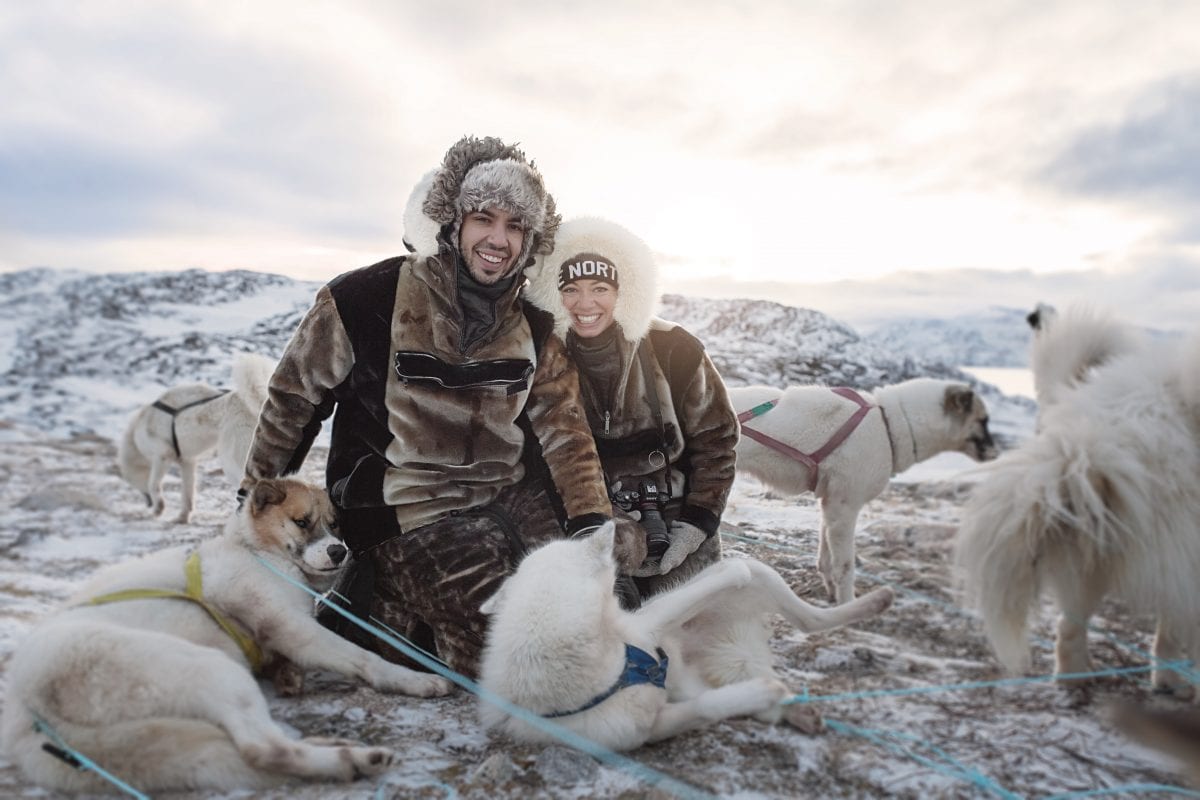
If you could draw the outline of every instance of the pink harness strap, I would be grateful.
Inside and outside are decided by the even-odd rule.
[[[846,387],[831,388],[832,392],[856,403],[858,407],[854,413],[831,437],[824,445],[812,454],[806,454],[793,447],[746,426],[746,421],[766,413],[777,405],[777,400],[767,401],[737,415],[743,434],[765,446],[773,449],[805,465],[810,470],[809,491],[814,491],[818,481],[820,462],[837,448],[857,427],[865,416],[874,406],[868,403],[853,389]]]

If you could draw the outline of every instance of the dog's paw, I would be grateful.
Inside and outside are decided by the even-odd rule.
[[[175,524],[189,524],[191,515],[190,512],[180,512],[174,520]]]
[[[304,684],[304,671],[291,661],[283,660],[272,666],[269,671],[269,677],[276,692],[280,697],[295,697],[303,694]]]
[[[406,693],[420,697],[435,697],[449,695],[454,689],[456,685],[446,678],[434,675],[424,675],[411,682],[410,690]]]
[[[782,721],[809,735],[814,735],[824,730],[823,718],[815,707],[805,704],[795,703],[783,707]]]
[[[348,755],[353,771],[349,779],[356,779],[378,775],[387,771],[395,761],[395,753],[387,748],[379,747],[351,747],[343,751]]]

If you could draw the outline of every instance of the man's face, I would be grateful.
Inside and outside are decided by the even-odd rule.
[[[520,219],[499,208],[473,211],[466,214],[460,229],[459,248],[471,275],[479,284],[492,285],[509,274],[522,249],[525,233],[524,224]]]

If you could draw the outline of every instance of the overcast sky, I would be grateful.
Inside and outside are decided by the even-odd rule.
[[[402,209],[412,185],[464,133],[518,141],[539,164],[564,214],[602,214],[630,226],[660,253],[668,281],[826,281],[869,278],[905,270],[987,269],[1035,274],[1093,269],[1124,280],[1139,270],[1200,297],[1200,2],[1060,2],[683,2],[328,2],[54,2],[0,2],[0,269],[46,266],[100,270],[246,267],[320,280],[400,251]]]

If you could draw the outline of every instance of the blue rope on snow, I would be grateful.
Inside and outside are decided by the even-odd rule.
[[[144,794],[105,770],[85,755],[69,746],[45,720],[35,713],[31,711],[34,721],[34,729],[51,739],[55,746],[73,758],[80,765],[76,768],[90,770],[117,788],[129,795],[140,800],[150,800],[149,796]]]
[[[791,704],[825,702],[882,697],[896,697],[1022,685],[1051,682],[1057,680],[1076,680],[1132,674],[1144,673],[1160,667],[1174,667],[1176,662],[1167,662],[1161,665],[1109,669],[1092,672],[1001,679],[950,684],[924,686],[905,689],[876,690],[828,695],[810,695],[807,688],[801,693],[780,702],[785,705]],[[1186,666],[1191,662],[1179,662]]]
[[[828,719],[824,723],[835,732],[859,736],[909,758],[942,774],[955,779],[969,782],[984,790],[1007,800],[1024,800],[1021,796],[1007,790],[983,774],[956,761],[939,748],[927,741],[902,733],[871,730]],[[946,763],[939,763],[897,743],[890,739],[903,739],[926,747]]]

